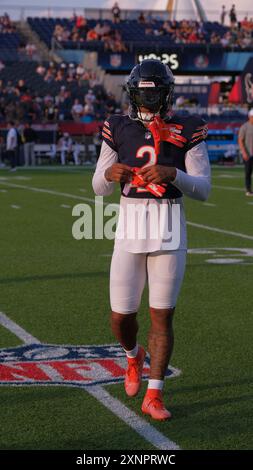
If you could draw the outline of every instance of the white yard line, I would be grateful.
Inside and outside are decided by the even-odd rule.
[[[143,419],[138,416],[131,410],[117,399],[111,396],[103,387],[99,386],[94,386],[90,387],[85,387],[87,391],[107,408],[111,411],[147,441],[151,443],[155,447],[162,450],[180,450],[176,443],[170,440],[160,432],[156,430],[153,426],[149,424]]]
[[[236,232],[231,231],[222,229],[215,227],[209,226],[191,222],[187,222],[187,225],[197,228],[203,229],[219,233],[225,234],[230,236],[234,236],[240,238],[248,239],[249,240],[253,240],[253,236],[247,235],[242,233]]]
[[[38,188],[25,185],[16,184],[3,181],[0,180],[0,184],[10,187],[14,187],[22,189],[29,190],[36,192],[55,195],[57,196],[66,197],[70,199],[80,200],[88,202],[95,203],[95,199],[89,198],[84,196],[80,196],[68,193],[64,193],[48,189]],[[253,236],[248,235],[215,227],[213,227],[188,221],[187,224],[194,227],[211,231],[237,237],[246,239],[253,240]],[[101,203],[106,206],[108,204],[105,202]],[[240,191],[242,190],[239,188],[233,188]],[[225,187],[221,186],[222,189],[228,189]]]
[[[11,183],[0,180],[0,184],[3,185],[10,187],[28,190],[35,192],[49,194],[64,197],[71,199],[81,200],[94,203],[94,199],[81,196],[67,193],[60,192],[48,189],[39,188],[13,183]]]
[[[4,314],[4,313],[0,312],[0,325],[1,325],[10,331],[17,337],[22,340],[25,344],[39,344],[40,342],[39,340],[31,335],[27,332],[21,327]]]
[[[245,189],[238,187],[228,186],[216,185],[212,185],[212,188],[216,189],[229,190],[244,192],[245,192]]]
[[[137,433],[153,446],[161,450],[180,450],[179,446],[164,435],[142,418],[137,415],[131,410],[117,399],[110,395],[110,393],[101,386],[96,385],[92,386],[83,386],[82,388],[88,393],[95,398],[115,415],[123,421]],[[31,335],[8,317],[4,313],[0,312],[0,324],[13,333],[26,344],[42,344],[39,340]]]

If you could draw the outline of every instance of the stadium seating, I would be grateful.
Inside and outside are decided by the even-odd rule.
[[[152,34],[150,35],[145,34],[146,26],[150,26],[154,29],[159,30],[165,22],[158,20],[149,25],[140,23],[136,20],[128,20],[115,25],[107,19],[107,23],[111,25],[115,29],[117,29],[121,32],[122,38],[125,44],[137,47],[153,48],[154,46],[161,47],[165,47],[174,43],[171,34],[159,35]],[[29,17],[28,22],[31,27],[47,45],[49,47],[51,47],[51,41],[55,27],[58,24],[71,30],[74,25],[74,21],[66,18],[49,18]],[[65,48],[69,49],[74,48],[98,50],[103,50],[103,41],[65,41],[60,44]],[[203,24],[203,34],[205,39],[205,43],[208,44],[212,33],[216,33],[222,37],[230,29],[216,22],[207,22]],[[95,20],[88,20],[87,23],[91,30],[96,25],[97,21]],[[192,44],[185,44],[188,46]]]

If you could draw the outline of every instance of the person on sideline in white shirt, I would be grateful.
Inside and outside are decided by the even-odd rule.
[[[9,171],[16,171],[18,154],[18,137],[17,130],[13,121],[9,121],[7,124],[7,128],[8,130],[6,140],[6,154],[10,161],[11,170]]]

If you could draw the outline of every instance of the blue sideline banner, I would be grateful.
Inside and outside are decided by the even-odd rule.
[[[219,48],[212,48],[207,52],[206,48],[200,47],[192,47],[183,49],[177,48],[158,52],[142,51],[134,53],[98,53],[98,65],[104,69],[110,71],[128,72],[136,64],[147,58],[159,59],[170,66],[174,74],[178,72],[202,73],[214,72],[220,73],[224,72],[239,73],[243,71],[248,61],[253,55],[249,52],[226,52]]]

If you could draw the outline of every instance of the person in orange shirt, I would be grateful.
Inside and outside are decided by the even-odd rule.
[[[88,31],[86,38],[87,41],[98,40],[98,36],[95,30],[94,29],[90,29],[92,30]]]

